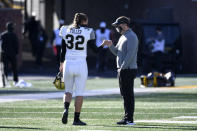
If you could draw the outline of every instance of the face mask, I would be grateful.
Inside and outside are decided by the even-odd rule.
[[[89,25],[83,24],[80,25],[83,27],[87,27]]]
[[[120,33],[121,33],[123,29],[121,28],[123,27],[117,26],[116,29],[117,32]]]

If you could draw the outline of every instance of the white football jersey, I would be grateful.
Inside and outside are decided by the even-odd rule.
[[[77,28],[70,26],[62,26],[60,30],[60,34],[59,35],[65,40],[66,46],[66,54],[65,59],[86,59],[87,53],[87,42],[90,40],[95,39],[95,35],[93,29],[91,28],[83,27]]]

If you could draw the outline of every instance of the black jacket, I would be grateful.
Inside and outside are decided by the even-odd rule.
[[[18,53],[18,39],[16,34],[11,31],[6,31],[2,33],[0,37],[0,38],[2,42],[2,46],[1,44],[2,49],[2,53],[3,53],[9,56],[16,56]]]

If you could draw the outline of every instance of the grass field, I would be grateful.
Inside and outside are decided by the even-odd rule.
[[[69,121],[67,125],[63,125],[61,122],[61,117],[63,109],[62,99],[39,100],[18,102],[0,103],[0,131],[6,130],[13,131],[38,130],[67,131],[128,131],[132,130],[141,131],[156,131],[165,130],[169,131],[180,130],[197,130],[197,88],[183,88],[177,89],[169,88],[168,91],[161,92],[145,93],[147,94],[140,93],[136,94],[135,118],[134,116],[136,125],[131,127],[132,126],[119,126],[114,124],[122,118],[123,114],[123,109],[122,100],[120,95],[112,95],[88,97],[85,97],[81,118],[83,121],[87,122],[88,126],[73,126],[72,124],[73,120],[74,102],[72,102],[69,114]],[[28,81],[34,84],[34,88],[22,89],[14,88],[4,89],[0,89],[0,96],[4,95],[8,95],[25,93],[40,93],[51,92],[56,91],[52,86],[50,78],[49,80],[30,80]],[[89,79],[87,83],[87,89],[98,89],[117,88],[118,84],[117,80],[112,78],[108,79],[101,78],[101,79],[96,78],[94,79]],[[197,78],[186,78],[182,77],[177,79],[176,84],[178,86],[197,85]],[[137,78],[135,86],[137,89],[139,86],[139,80]]]

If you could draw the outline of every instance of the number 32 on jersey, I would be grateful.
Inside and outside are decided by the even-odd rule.
[[[69,49],[73,49],[73,48],[77,50],[84,50],[84,48],[85,47],[79,46],[84,44],[84,40],[85,40],[84,36],[80,35],[74,36],[70,34],[67,34],[65,37],[66,41],[67,39],[66,43],[66,47]]]

